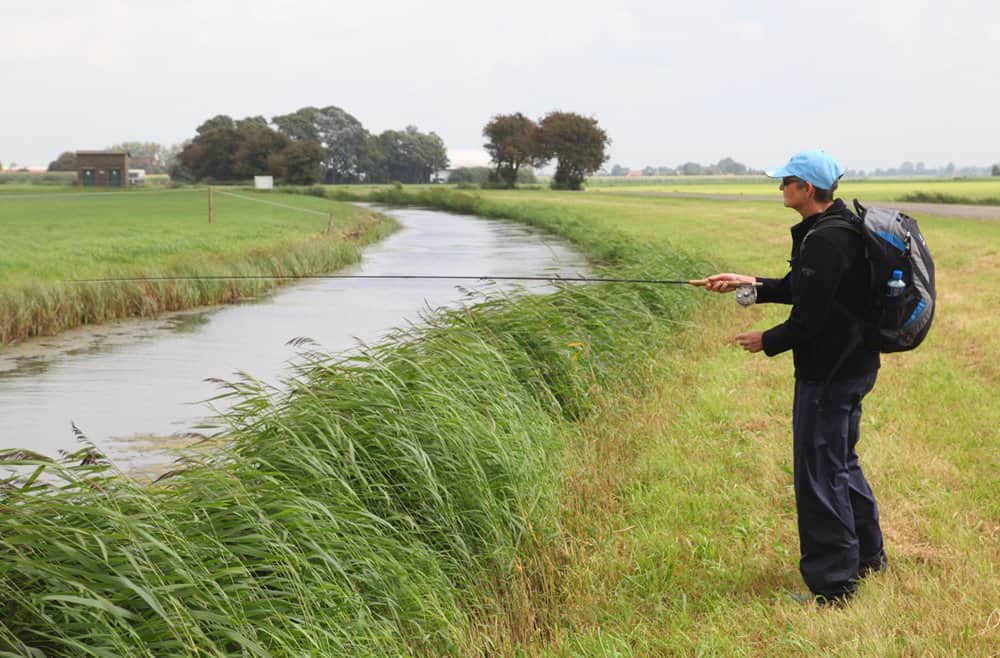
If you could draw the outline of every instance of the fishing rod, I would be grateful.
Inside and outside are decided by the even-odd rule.
[[[480,281],[515,281],[589,283],[636,284],[663,285],[686,285],[696,287],[706,287],[709,283],[708,279],[659,279],[547,276],[462,275],[412,275],[390,274],[309,274],[304,275],[191,275],[79,279],[67,280],[71,283],[150,282],[190,281],[254,280],[355,279],[384,280],[457,280]],[[727,291],[736,290],[736,301],[743,306],[748,306],[756,302],[756,288],[761,286],[759,282],[750,283],[735,281],[724,281]]]

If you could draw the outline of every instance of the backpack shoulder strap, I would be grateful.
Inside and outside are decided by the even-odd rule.
[[[809,236],[821,230],[838,228],[843,230],[847,230],[858,235],[864,236],[864,232],[862,226],[864,221],[859,218],[851,215],[850,218],[842,217],[834,217],[824,218],[811,228],[803,239],[803,246]]]

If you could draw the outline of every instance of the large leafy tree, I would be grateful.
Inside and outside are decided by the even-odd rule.
[[[185,147],[178,159],[183,168],[196,180],[210,179],[219,180],[234,180],[236,177],[234,172],[236,152],[239,146],[235,121],[230,116],[218,115],[201,124],[196,130],[197,134],[190,144]]]
[[[402,131],[386,130],[378,136],[379,165],[371,175],[372,182],[383,182],[396,181],[404,183],[429,183],[434,174],[447,168],[448,164],[447,152],[443,140],[435,133],[422,133],[412,124]]]
[[[604,130],[599,127],[596,119],[569,112],[554,111],[546,115],[539,123],[542,144],[541,151],[544,157],[557,159],[557,167],[552,183],[553,189],[564,189],[577,190],[581,189],[584,179],[598,170],[608,158],[606,150],[611,141]]]
[[[296,141],[291,143],[281,151],[270,156],[268,162],[269,170],[288,184],[309,185],[321,181],[323,177],[323,170],[324,150],[320,144],[310,141]]]
[[[506,115],[498,114],[491,118],[483,130],[483,136],[488,140],[484,147],[489,154],[495,167],[494,176],[498,181],[511,188],[515,187],[518,180],[518,174],[522,166],[535,167],[543,165],[546,161],[542,149],[541,132],[536,122],[520,113]]]
[[[196,136],[184,148],[178,157],[179,166],[171,170],[193,180],[211,179],[224,181],[249,179],[255,175],[268,173],[280,175],[289,169],[288,163],[274,158],[293,145],[290,137],[271,128],[264,117],[249,117],[236,121],[223,114],[210,119],[198,127]],[[314,165],[317,170],[322,158],[322,149],[313,141],[300,142],[313,146],[298,149],[291,154],[292,168],[297,178],[309,178],[314,183],[316,176],[308,176],[303,172],[307,170],[300,163],[301,158],[309,154],[315,155]]]
[[[305,107],[289,114],[272,117],[274,124],[294,141],[309,141],[319,143],[324,148],[328,183],[347,183],[362,180],[366,169],[372,167],[373,138],[356,118],[341,108],[334,106],[328,106],[323,108]]]
[[[268,127],[265,120],[263,124],[252,121],[238,122],[237,133],[237,146],[234,156],[233,174],[235,179],[241,180],[253,178],[253,176],[265,173],[274,173],[270,167],[269,159],[273,155],[281,152],[289,146],[291,141],[287,136]]]

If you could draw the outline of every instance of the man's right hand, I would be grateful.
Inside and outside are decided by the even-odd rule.
[[[756,277],[746,275],[730,273],[721,273],[707,277],[705,285],[706,290],[717,292],[730,292],[744,285],[757,283]]]

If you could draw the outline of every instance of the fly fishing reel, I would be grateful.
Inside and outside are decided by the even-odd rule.
[[[738,304],[744,307],[748,307],[756,303],[757,297],[757,293],[756,286],[750,285],[742,285],[734,291],[736,300]]]

